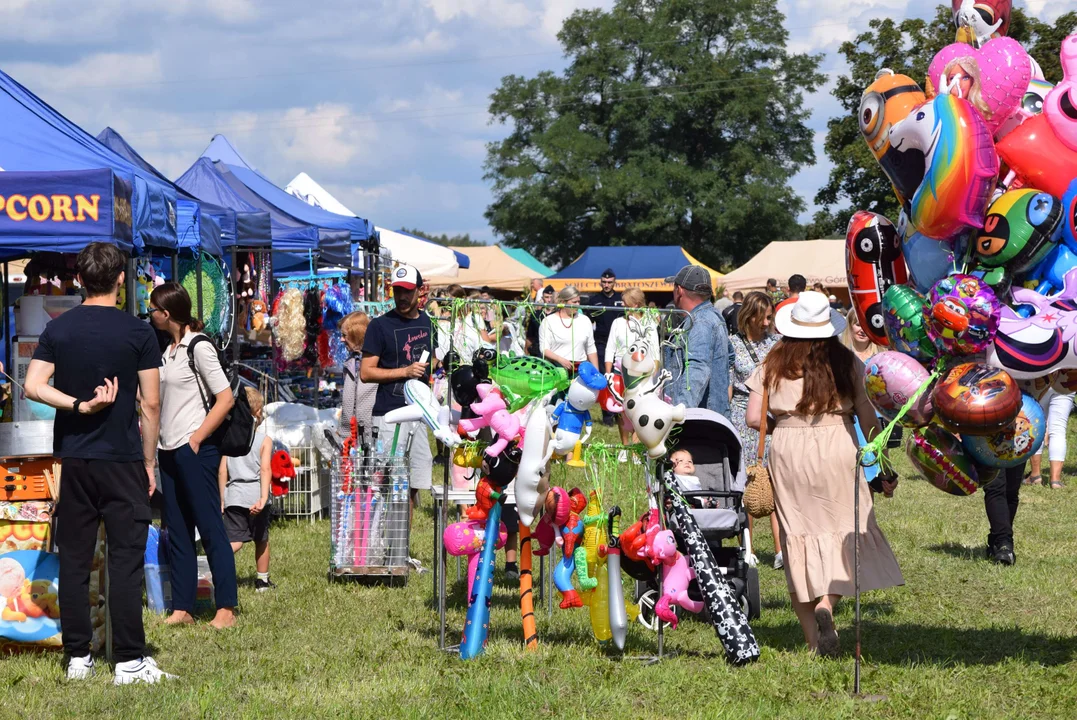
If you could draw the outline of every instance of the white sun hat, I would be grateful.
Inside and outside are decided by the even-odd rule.
[[[778,309],[775,316],[775,329],[785,337],[801,339],[823,339],[838,336],[844,331],[847,323],[840,313],[831,308],[828,296],[814,291],[805,291],[800,293],[796,301]]]

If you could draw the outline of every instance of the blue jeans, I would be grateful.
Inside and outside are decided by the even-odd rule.
[[[158,452],[164,505],[163,520],[169,532],[169,551],[173,610],[193,613],[197,586],[197,559],[195,549],[195,527],[200,534],[213,578],[215,600],[218,608],[235,608],[237,604],[237,583],[234,557],[222,517],[218,477],[221,456],[217,448],[204,444],[196,455],[188,444],[176,450]]]

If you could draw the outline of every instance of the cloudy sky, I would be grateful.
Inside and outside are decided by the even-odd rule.
[[[491,196],[481,176],[485,142],[500,138],[505,129],[488,123],[487,98],[505,74],[526,75],[564,65],[555,36],[564,18],[579,7],[610,7],[610,0],[145,0],[0,0],[0,68],[94,135],[110,124],[163,173],[175,179],[197,158],[215,133],[225,134],[257,169],[282,186],[304,170],[353,210],[383,227],[418,227],[432,232],[467,233],[489,243],[495,239],[482,216]],[[844,67],[835,49],[879,15],[931,17],[935,0],[781,0],[793,50],[827,53],[821,68],[833,79]],[[839,109],[826,90],[811,100],[819,163],[796,177],[795,188],[814,210],[812,199],[829,171],[821,148],[827,119]],[[1077,0],[1025,0],[1026,8],[1043,18],[1077,8]]]

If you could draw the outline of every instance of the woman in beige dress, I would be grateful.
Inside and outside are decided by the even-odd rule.
[[[853,594],[854,492],[853,474],[857,464],[857,443],[853,423],[854,413],[871,436],[880,431],[876,417],[863,388],[863,363],[838,340],[846,321],[830,307],[826,295],[803,291],[796,302],[777,310],[774,326],[783,336],[746,384],[750,391],[746,422],[757,429],[760,425],[764,381],[769,389],[768,409],[774,423],[769,466],[782,535],[786,577],[793,605],[809,647],[825,656],[836,656],[839,649],[832,608],[840,597]],[[859,536],[862,592],[904,584],[895,558],[874,517],[872,494],[859,471],[856,482],[861,483]],[[898,484],[895,475],[882,476],[883,493],[889,498]]]

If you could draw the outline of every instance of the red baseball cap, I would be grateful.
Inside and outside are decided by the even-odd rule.
[[[411,290],[421,286],[423,282],[421,275],[414,267],[407,265],[401,265],[394,271],[391,286]]]

